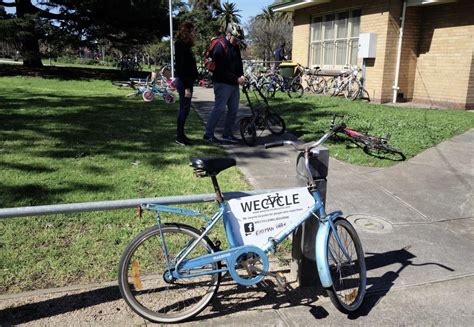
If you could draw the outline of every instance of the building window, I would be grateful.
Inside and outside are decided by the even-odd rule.
[[[338,69],[348,64],[353,65],[357,65],[357,58],[360,24],[361,10],[353,10],[317,16],[313,16],[311,24],[310,55],[310,67],[318,66],[328,69]]]

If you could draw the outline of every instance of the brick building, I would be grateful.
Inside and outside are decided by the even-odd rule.
[[[363,59],[358,58],[359,41],[360,33],[375,33],[376,37],[375,58],[365,59],[366,69],[366,89],[374,102],[391,102],[395,97],[398,101],[403,100],[462,109],[474,109],[474,0],[304,0],[302,1],[289,1],[272,7],[274,11],[292,11],[294,22],[292,60],[311,67],[318,66],[327,69],[340,69],[346,64],[362,66]]]

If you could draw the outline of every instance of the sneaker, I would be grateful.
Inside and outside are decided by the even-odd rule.
[[[239,143],[240,140],[234,136],[232,135],[228,135],[230,136],[223,136],[223,140],[227,142],[234,143]]]
[[[209,137],[205,135],[204,136],[203,138],[206,142],[210,143],[219,144],[220,142],[218,138],[217,140],[217,138],[213,136]]]
[[[177,138],[175,141],[176,144],[183,146],[189,146],[193,144],[189,141],[184,139]]]

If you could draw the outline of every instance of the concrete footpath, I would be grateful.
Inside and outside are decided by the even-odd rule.
[[[328,210],[340,209],[346,214],[357,230],[364,246],[368,273],[367,298],[360,312],[349,316],[338,313],[320,288],[292,288],[285,293],[278,293],[270,279],[263,285],[245,288],[226,281],[212,304],[193,321],[181,325],[198,326],[254,326],[379,325],[445,325],[468,326],[474,322],[474,199],[473,195],[474,177],[474,129],[430,149],[409,160],[388,168],[375,168],[361,167],[330,159],[327,198]],[[37,325],[145,325],[149,323],[132,313],[121,299],[116,284],[89,285],[0,296],[0,324],[4,326],[14,324]],[[250,148],[242,144],[224,145],[229,154],[237,159],[237,166],[256,189],[287,187],[301,185],[295,174],[295,152],[290,146],[265,150],[262,144],[276,138],[265,134],[259,137],[259,145]],[[213,106],[213,89],[196,88],[194,105],[204,121]],[[239,115],[249,115],[248,109],[242,108]],[[290,134],[285,134],[277,139],[295,138]]]

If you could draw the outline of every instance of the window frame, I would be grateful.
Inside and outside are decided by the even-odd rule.
[[[359,41],[359,35],[353,36],[354,17],[358,17],[358,29],[360,35],[360,27],[362,12],[361,8],[352,8],[341,10],[321,13],[311,16],[310,25],[309,54],[309,66],[313,67],[318,66],[324,69],[341,69],[346,65],[357,65],[357,55],[352,53],[359,50],[353,47],[354,43]],[[339,16],[346,14],[346,17],[344,18],[346,33],[345,37],[339,37]],[[338,58],[338,44],[345,43],[345,58],[343,64],[337,62]],[[325,18],[333,16],[332,24],[332,38],[326,40],[326,24],[329,21]],[[332,48],[331,58],[327,58],[327,48],[328,43]],[[315,40],[317,34],[319,28],[319,39]],[[320,62],[315,62],[318,57]],[[319,23],[319,27],[314,26]],[[356,62],[351,62],[354,58]]]

